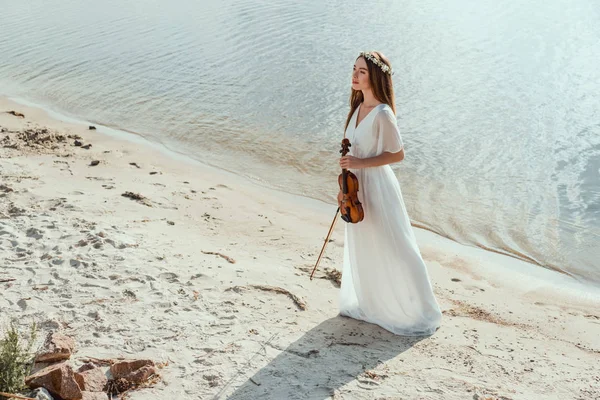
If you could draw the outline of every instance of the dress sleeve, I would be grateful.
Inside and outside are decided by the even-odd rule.
[[[387,107],[386,107],[376,115],[375,122],[375,128],[377,136],[377,153],[380,154],[384,152],[397,153],[403,149],[403,142],[398,127],[396,118],[391,110]]]

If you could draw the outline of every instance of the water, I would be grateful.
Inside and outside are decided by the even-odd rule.
[[[414,223],[464,243],[511,255],[600,284],[600,67],[600,3],[594,0],[519,1],[515,0],[453,1],[319,1],[170,0],[169,4],[152,0],[106,1],[75,0],[15,2],[0,0],[0,93],[28,99],[69,115],[138,133],[175,150],[182,151],[202,161],[238,173],[271,187],[332,202],[337,193],[338,151],[346,116],[352,66],[359,51],[378,49],[392,60],[400,129],[406,146],[406,160],[394,168],[400,181],[408,211]]]

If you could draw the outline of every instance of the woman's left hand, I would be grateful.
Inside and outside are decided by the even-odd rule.
[[[347,155],[340,158],[340,166],[345,169],[358,169],[363,168],[363,160],[353,156]]]

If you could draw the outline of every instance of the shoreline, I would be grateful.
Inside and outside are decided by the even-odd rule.
[[[94,125],[98,127],[100,132],[119,140],[124,140],[151,148],[162,154],[179,161],[214,169],[215,173],[225,173],[242,180],[250,180],[251,184],[271,191],[289,196],[293,199],[305,199],[310,202],[314,202],[324,207],[329,204],[322,199],[305,195],[288,192],[255,176],[253,178],[239,175],[234,171],[196,159],[190,155],[170,147],[164,143],[155,142],[136,132],[108,126],[92,121],[88,121],[75,117],[66,115],[51,109],[47,106],[36,103],[23,98],[0,94],[0,100],[6,100],[30,108],[42,110],[47,113],[50,118],[77,125]],[[447,235],[442,234],[431,228],[425,223],[411,219],[411,225],[413,229],[426,231],[445,239],[455,244],[459,247],[466,247],[477,249],[511,258],[531,265],[564,275],[579,282],[584,285],[600,290],[600,282],[596,282],[587,277],[571,273],[553,264],[544,265],[526,254],[522,254],[514,250],[510,251],[493,248],[479,242],[465,243],[461,242]]]
[[[85,357],[143,356],[169,363],[158,386],[133,393],[131,399],[160,398],[293,398],[299,390],[321,398],[379,399],[392,393],[411,398],[465,399],[476,394],[514,399],[600,397],[596,371],[588,366],[600,363],[600,291],[559,273],[505,256],[453,242],[427,230],[413,227],[443,313],[442,327],[432,336],[414,343],[390,334],[377,326],[337,316],[337,287],[324,272],[342,267],[343,225],[338,223],[314,281],[308,279],[335,210],[334,205],[264,187],[231,173],[165,150],[106,134],[101,127],[91,132],[86,125],[58,121],[42,111],[0,97],[0,139],[26,129],[46,129],[64,135],[79,135],[91,148],[74,147],[72,138],[49,147],[0,148],[0,176],[7,189],[0,190],[0,252],[4,266],[0,276],[18,279],[1,286],[2,327],[8,317],[18,317],[21,325],[35,319],[45,331],[62,330],[73,335],[80,346],[74,359]],[[258,288],[262,286],[282,288],[307,303],[304,311],[287,296]],[[127,192],[142,194],[147,204],[122,196]],[[4,113],[12,109],[26,114],[24,119]]]

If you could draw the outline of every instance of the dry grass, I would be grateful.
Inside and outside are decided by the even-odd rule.
[[[25,382],[25,377],[31,373],[31,369],[33,365],[33,355],[31,350],[36,337],[37,328],[35,322],[31,327],[28,341],[26,342],[21,337],[20,333],[16,327],[15,321],[13,320],[6,331],[4,336],[0,341],[0,392],[12,393],[16,393],[26,389]]]

